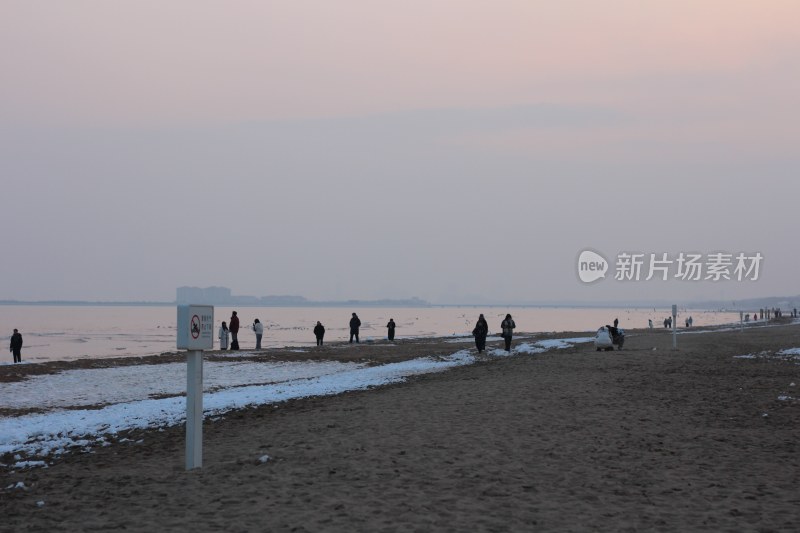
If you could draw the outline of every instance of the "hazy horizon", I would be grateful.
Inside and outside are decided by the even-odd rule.
[[[729,301],[797,294],[795,256],[800,128],[800,35],[796,30],[800,4],[791,1],[735,2],[716,0],[657,2],[569,0],[557,3],[411,0],[402,4],[358,0],[224,3],[78,0],[41,9],[39,2],[11,0],[1,5],[0,170],[3,181],[4,262],[0,263],[0,300],[172,301],[177,286],[226,286],[239,295],[297,294],[313,300],[422,298],[432,303],[498,301]],[[613,265],[601,281],[582,283],[577,275],[577,256],[588,248],[611,262],[622,253],[691,254],[762,254],[758,280],[650,280],[615,280]]]

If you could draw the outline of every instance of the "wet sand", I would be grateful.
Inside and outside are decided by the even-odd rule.
[[[47,468],[0,473],[1,530],[98,531],[114,530],[277,531],[698,531],[798,531],[800,524],[800,358],[737,358],[733,356],[800,347],[800,325],[679,336],[679,351],[671,350],[671,336],[663,330],[630,332],[623,352],[596,352],[590,343],[534,355],[488,357],[480,363],[378,389],[238,411],[204,425],[204,469],[184,472],[184,428],[130,434],[132,441],[97,449],[93,454],[68,454]],[[395,347],[367,346],[328,347],[331,356],[383,362],[393,358],[455,352],[462,346],[439,340],[421,340]],[[27,489],[7,489],[21,480]]]

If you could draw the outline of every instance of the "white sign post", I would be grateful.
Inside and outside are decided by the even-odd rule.
[[[213,306],[203,305],[180,305],[177,309],[177,349],[187,349],[187,399],[186,422],[186,470],[202,467],[202,431],[203,409],[203,349],[213,349]]]
[[[677,328],[677,305],[673,304],[672,307],[672,315],[673,337],[673,349],[677,349],[677,334],[676,336]]]

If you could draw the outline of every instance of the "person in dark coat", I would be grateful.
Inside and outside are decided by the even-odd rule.
[[[13,355],[13,363],[21,363],[21,349],[23,345],[23,339],[21,335],[16,328],[14,329],[10,341],[10,350]]]
[[[624,343],[624,333],[616,326],[605,325],[612,339],[612,343],[618,346],[618,350],[622,350]]]
[[[349,323],[350,327],[350,338],[349,342],[352,343],[355,336],[356,343],[359,343],[359,330],[361,322],[356,313],[352,313],[352,317]]]
[[[501,323],[502,333],[505,343],[505,351],[510,352],[511,348],[511,343],[513,334],[513,330],[516,326],[510,314],[507,314],[505,318]]]
[[[323,346],[323,340],[325,332],[324,326],[318,321],[313,331],[315,335],[316,339],[317,346]]]
[[[239,326],[239,319],[236,311],[233,311],[230,319],[228,328],[231,335],[231,343],[230,350],[239,350],[238,336]]]
[[[475,327],[472,332],[475,339],[476,347],[479,353],[485,350],[486,338],[488,334],[488,324],[483,315],[481,313]]]
[[[393,341],[395,337],[395,331],[396,325],[392,317],[390,320],[387,324],[388,332],[388,340]]]

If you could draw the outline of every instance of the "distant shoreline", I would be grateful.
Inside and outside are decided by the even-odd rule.
[[[289,303],[285,302],[265,303],[221,302],[197,302],[198,305],[211,305],[221,307],[249,307],[258,308],[269,307],[273,308],[288,307],[294,308],[317,307],[343,307],[350,306],[373,307],[404,307],[408,308],[421,307],[437,307],[426,302],[384,301],[352,301]],[[100,307],[104,306],[125,307],[165,307],[190,304],[190,302],[179,302],[175,301],[167,302],[134,302],[80,301],[30,301],[0,300],[0,306],[91,306]]]
[[[77,300],[46,300],[28,301],[9,299],[0,299],[0,306],[119,307],[168,307],[191,303],[221,307],[260,308],[333,308],[337,307],[394,308],[518,308],[573,309],[671,309],[673,304],[678,304],[678,309],[724,312],[753,312],[754,310],[779,308],[788,311],[800,307],[800,295],[792,296],[774,296],[727,301],[702,300],[687,302],[659,300],[647,301],[622,301],[618,302],[596,301],[591,302],[570,300],[558,302],[551,301],[533,302],[504,302],[432,303],[416,297],[409,298],[362,300],[357,299],[341,300],[312,300],[299,296],[266,296],[258,298],[250,296],[222,295],[185,295],[172,301],[99,301]]]
[[[227,303],[197,302],[198,305],[212,305],[216,307],[265,308],[298,308],[355,307],[387,307],[411,309],[416,308],[459,308],[514,309],[625,309],[669,308],[669,305],[662,303],[633,303],[629,302],[571,303],[558,304],[550,303],[531,304],[519,303],[470,303],[448,304],[415,303],[396,301],[349,300],[338,302],[276,303]],[[172,307],[189,304],[189,302],[105,302],[48,300],[36,301],[0,300],[0,306],[83,307]],[[714,308],[689,305],[679,305],[680,310],[687,309],[711,311],[738,311],[738,309]]]
[[[343,301],[252,303],[226,302],[228,303],[196,302],[199,304],[220,307],[259,308],[322,308],[343,307],[394,308],[484,308],[493,309],[498,308],[507,309],[533,308],[554,309],[627,309],[668,308],[672,305],[661,302],[649,303],[634,302],[564,303],[474,303],[432,304],[424,301],[416,302],[384,300],[370,301],[351,300]],[[0,300],[0,306],[85,307],[172,307],[189,304],[187,302],[172,302],[124,301],[117,302],[99,301],[34,301]],[[697,303],[690,303],[685,305],[679,305],[679,309],[722,312],[735,312],[752,309],[748,307],[714,307]]]

